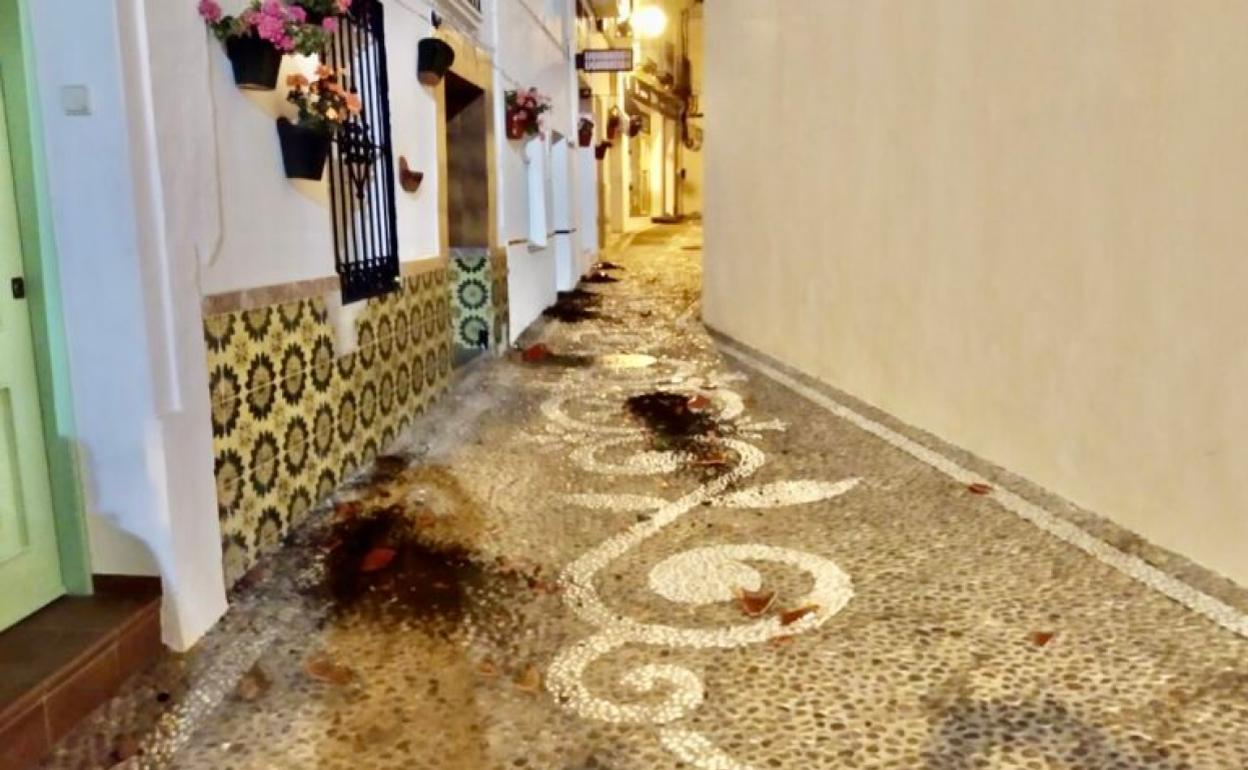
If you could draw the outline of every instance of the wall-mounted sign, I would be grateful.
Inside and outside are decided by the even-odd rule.
[[[577,54],[576,60],[577,68],[587,72],[621,72],[632,71],[634,67],[633,48],[610,48],[608,49],[589,49]]]

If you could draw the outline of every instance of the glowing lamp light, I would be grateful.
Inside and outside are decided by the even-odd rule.
[[[662,35],[668,23],[668,16],[661,7],[650,5],[637,8],[628,20],[637,36],[641,38],[656,38]]]

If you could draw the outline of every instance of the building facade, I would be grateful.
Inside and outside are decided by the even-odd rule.
[[[10,484],[0,540],[16,551],[43,549],[22,579],[40,588],[12,607],[10,622],[60,592],[89,592],[92,574],[159,575],[164,587],[163,631],[166,644],[185,650],[226,611],[226,590],[318,500],[378,452],[447,388],[454,366],[478,352],[503,350],[594,263],[597,253],[597,161],[578,144],[577,5],[570,0],[358,0],[342,24],[371,7],[372,21],[355,25],[359,50],[343,56],[342,82],[355,86],[369,76],[377,89],[364,96],[367,140],[340,132],[323,176],[293,179],[276,122],[297,116],[286,97],[292,75],[315,80],[320,57],[282,55],[276,88],[242,89],[226,47],[208,32],[194,0],[103,3],[3,0],[4,96],[15,212],[12,277],[26,279],[19,308],[35,343],[5,355],[4,369],[25,375],[24,403],[43,418],[13,427],[0,470],[27,475],[46,494],[17,497]],[[508,138],[507,92],[536,88],[549,104],[540,134]],[[455,56],[441,80],[422,79],[421,40],[441,39]],[[370,227],[373,262],[349,261]],[[31,454],[49,457],[47,469],[28,460]],[[223,0],[224,14],[243,6]]]

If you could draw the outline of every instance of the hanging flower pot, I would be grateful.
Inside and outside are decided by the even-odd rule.
[[[508,109],[506,117],[506,135],[509,140],[520,140],[524,138],[526,134],[526,129],[527,119],[522,111],[518,110]]]
[[[628,136],[630,139],[639,135],[644,127],[644,118],[640,115],[632,115],[629,120],[628,131]]]
[[[327,47],[332,33],[337,27],[337,16],[328,16],[314,24],[309,22],[309,13],[300,5],[290,5],[285,2],[263,2],[252,0],[238,16],[224,15],[218,0],[199,0],[198,12],[214,35],[224,44],[231,63],[236,84],[243,88],[257,90],[271,90],[276,87],[282,56],[286,53],[321,55]],[[350,0],[320,0],[326,2],[350,4]]]
[[[334,23],[329,26],[336,26],[336,17],[346,14],[350,8],[353,0],[290,0],[292,7],[297,7],[301,9],[305,17],[304,21],[309,24],[317,26],[324,26],[325,19],[335,19]]]
[[[543,132],[543,114],[551,109],[551,98],[539,93],[535,87],[530,89],[510,90],[505,92],[505,112],[506,118],[505,133],[509,140],[521,140],[528,136],[536,136]]]
[[[276,120],[286,176],[293,179],[321,180],[331,145],[331,136],[320,130],[296,124],[283,117]]]
[[[298,120],[293,122],[283,117],[278,119],[277,124],[284,165],[288,178],[318,180],[322,178],[333,136],[341,130],[345,122],[360,114],[362,104],[358,94],[346,91],[339,81],[339,73],[324,64],[317,68],[317,79],[311,80],[301,74],[292,74],[286,79],[289,90],[286,100],[298,108]]]
[[[608,141],[614,141],[618,136],[622,122],[622,117],[618,107],[612,107],[608,116],[606,127],[606,135]]]
[[[443,78],[453,64],[455,57],[454,49],[442,39],[431,37],[420,39],[418,46],[418,80],[424,85],[432,87],[437,85]]]
[[[225,42],[226,51],[232,67],[235,83],[238,87],[249,90],[272,90],[276,87],[283,54],[270,43],[254,35],[247,35],[228,38]]]
[[[595,158],[598,160],[602,160],[605,158],[608,151],[612,146],[612,142],[602,141],[595,148]]]
[[[591,146],[593,141],[594,125],[593,120],[587,117],[582,117],[578,124],[578,143],[580,147],[587,148]]]

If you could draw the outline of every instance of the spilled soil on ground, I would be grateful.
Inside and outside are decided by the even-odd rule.
[[[577,323],[601,318],[598,308],[602,297],[596,293],[577,288],[570,291],[559,292],[556,303],[545,309],[542,315],[567,323]]]

